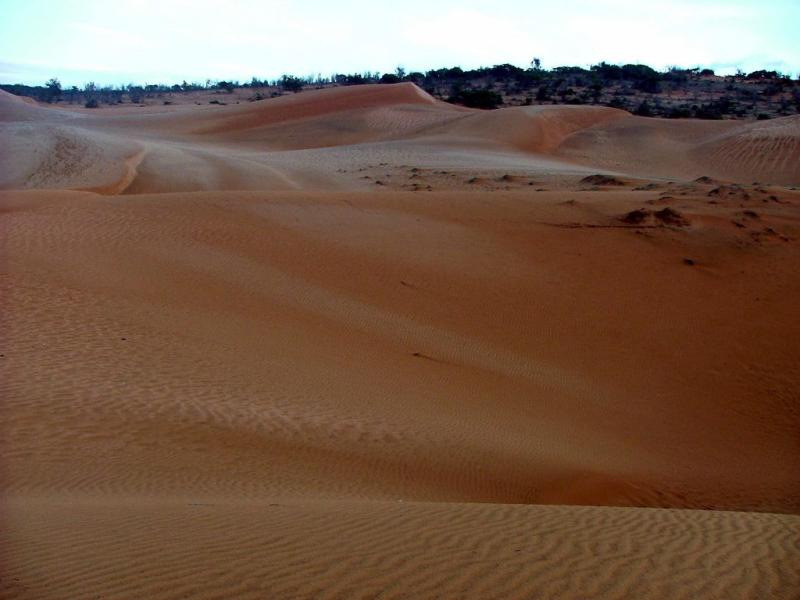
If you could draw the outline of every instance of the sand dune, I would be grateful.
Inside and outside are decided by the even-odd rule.
[[[422,163],[466,172],[503,170],[546,176],[575,176],[599,170],[636,178],[689,179],[704,175],[735,181],[792,184],[800,182],[800,117],[779,118],[765,125],[736,122],[667,121],[634,117],[623,111],[601,107],[522,107],[490,112],[465,109],[438,102],[411,84],[326,89],[238,106],[142,108],[138,113],[129,108],[73,112],[32,106],[8,94],[0,95],[0,136],[6,149],[0,156],[0,189],[38,188],[85,189],[109,193],[223,190],[360,189],[367,187],[357,174],[372,166],[402,167],[427,154]]]
[[[759,122],[738,128],[731,132],[708,140],[693,151],[694,156],[710,155],[710,161],[716,172],[727,176],[732,179],[740,179],[746,174],[752,174],[754,179],[779,183],[796,184],[800,179],[800,116],[778,119],[768,122]]]
[[[638,176],[677,179],[691,179],[705,175],[733,181],[749,183],[756,181],[795,186],[800,180],[800,116],[784,117],[767,122],[745,123],[733,121],[664,120],[630,116],[579,131],[556,150],[559,155]]]
[[[227,134],[244,130],[251,134],[255,130],[266,126],[295,121],[313,119],[343,113],[395,106],[435,106],[438,102],[432,97],[413,84],[403,83],[395,85],[366,85],[349,88],[334,88],[312,91],[298,95],[283,97],[242,107],[236,107],[215,118],[205,120],[203,124],[195,124],[193,131],[197,133],[209,133]]]
[[[2,396],[0,596],[12,598],[354,598],[766,598],[798,597],[800,510],[800,328],[795,300],[800,294],[800,192],[780,184],[798,183],[798,119],[748,123],[652,120],[601,107],[537,107],[481,112],[441,104],[410,85],[338,88],[238,106],[80,110],[49,109],[0,94],[0,230],[2,234],[0,392]]]

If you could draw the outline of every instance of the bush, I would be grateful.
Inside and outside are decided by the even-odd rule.
[[[379,81],[380,83],[385,84],[391,84],[398,83],[402,81],[400,77],[394,74],[387,73],[383,74]]]
[[[606,105],[606,106],[619,109],[627,110],[628,106],[628,102],[623,98],[618,96],[614,96]]]
[[[758,70],[747,74],[745,78],[749,80],[779,79],[782,75],[776,71],[772,70],[771,71],[765,70]]]
[[[85,104],[85,108],[91,108],[89,109],[99,108],[99,104],[97,100],[94,98],[90,98],[92,99],[87,100]]]
[[[654,79],[643,79],[635,81],[633,88],[639,90],[645,93],[654,94],[659,94],[662,90],[660,83]]]
[[[633,112],[634,115],[645,117],[650,117],[654,116],[653,111],[649,103],[645,99]]]
[[[282,88],[288,91],[295,92],[295,93],[301,91],[303,88],[304,83],[300,78],[290,75],[283,75],[279,83]]]
[[[466,89],[455,92],[448,98],[448,102],[462,104],[467,107],[485,109],[494,109],[499,107],[502,103],[502,98],[500,94],[491,90],[483,89]]]
[[[692,113],[688,106],[679,106],[677,107],[671,107],[666,114],[667,118],[691,118]]]
[[[335,82],[340,85],[348,86],[353,85],[359,85],[364,84],[369,82],[363,75],[359,74],[336,74],[333,78]]]
[[[698,107],[695,113],[696,118],[717,120],[722,119],[724,115],[730,114],[734,111],[735,105],[728,97],[724,97]]]
[[[543,85],[538,88],[535,99],[540,102],[546,101],[551,99],[551,94],[549,88]]]

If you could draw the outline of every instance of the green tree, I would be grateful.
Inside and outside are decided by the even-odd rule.
[[[47,89],[46,96],[47,103],[51,103],[58,100],[61,96],[62,88],[60,81],[56,78],[52,78],[45,83]]]
[[[304,85],[303,80],[299,78],[291,75],[283,75],[279,82],[281,87],[287,91],[298,92],[302,90]]]

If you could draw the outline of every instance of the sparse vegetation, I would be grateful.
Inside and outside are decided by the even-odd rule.
[[[468,70],[457,67],[435,69],[424,72],[408,72],[400,66],[392,73],[367,72],[300,77],[288,74],[273,80],[254,78],[244,84],[234,80],[210,81],[195,83],[100,86],[90,83],[82,89],[76,86],[64,88],[56,77],[39,86],[16,84],[0,84],[0,89],[49,103],[86,104],[92,99],[99,106],[125,103],[142,104],[164,103],[177,94],[203,92],[231,94],[244,88],[249,93],[235,99],[255,101],[305,89],[375,83],[392,84],[411,81],[439,99],[475,108],[549,104],[584,104],[603,105],[629,111],[642,116],[675,118],[728,119],[738,118],[761,119],[800,113],[800,81],[776,71],[761,70],[727,76],[717,76],[712,69],[683,69],[674,67],[662,72],[640,64],[617,65],[601,62],[591,67],[563,66],[545,69],[540,58],[534,58],[527,69],[507,64]]]

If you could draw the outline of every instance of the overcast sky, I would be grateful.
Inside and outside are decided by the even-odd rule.
[[[0,0],[0,82],[38,84],[55,75],[67,86],[92,81],[100,83],[205,81],[211,79],[275,78],[285,73],[301,75],[372,71],[390,72],[400,64],[410,71],[457,65],[468,68],[508,62],[526,67],[535,55],[548,67],[563,65],[587,66],[603,60],[616,63],[641,62],[659,68],[673,65],[710,67],[720,72],[766,68],[798,75],[800,67],[800,0],[679,0],[655,2],[644,0],[496,0],[492,2],[463,0],[405,0],[401,2],[368,0]]]

